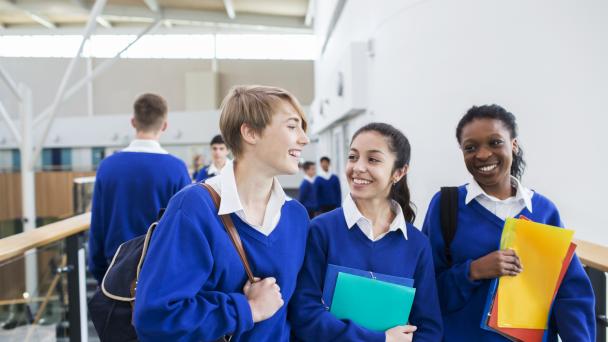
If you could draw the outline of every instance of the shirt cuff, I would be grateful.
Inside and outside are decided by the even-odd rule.
[[[470,275],[470,270],[471,264],[473,260],[469,259],[466,262],[456,266],[457,272],[460,276],[460,282],[459,280],[460,287],[462,291],[471,291],[481,285],[482,281],[478,280],[472,280],[469,275]]]

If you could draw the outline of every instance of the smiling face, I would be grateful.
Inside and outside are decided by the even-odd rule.
[[[512,139],[510,132],[501,120],[494,119],[476,119],[465,125],[462,130],[461,141],[460,145],[463,155],[466,167],[473,177],[486,192],[491,188],[503,186],[510,186],[510,174],[513,157],[513,153],[517,148],[517,143],[516,139]]]
[[[286,174],[294,174],[298,172],[301,152],[303,147],[310,142],[302,126],[302,119],[296,110],[288,102],[282,101],[276,107],[275,111],[272,116],[271,122],[259,135],[256,142],[254,151],[257,157],[264,162],[275,175]]]
[[[396,157],[394,153],[390,150],[386,139],[381,135],[374,131],[367,131],[361,133],[355,137],[351,144],[346,167],[346,175],[351,195],[355,200],[360,199],[388,198],[392,186],[394,181],[398,181],[405,173],[404,169],[393,170]]]

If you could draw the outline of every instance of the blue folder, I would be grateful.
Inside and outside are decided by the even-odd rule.
[[[399,285],[410,287],[414,287],[414,280],[409,278],[395,276],[357,269],[332,264],[328,264],[323,289],[322,301],[327,308],[331,307],[333,297],[339,272],[346,273],[383,281]]]

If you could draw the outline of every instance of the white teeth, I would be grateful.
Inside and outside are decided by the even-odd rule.
[[[479,167],[478,169],[484,172],[488,172],[494,170],[497,166],[497,164],[491,164],[493,165],[482,166],[484,167]]]
[[[357,178],[353,179],[353,182],[356,184],[364,185],[366,184],[370,184],[371,182],[367,180],[361,179],[355,179]]]
[[[295,150],[290,150],[289,153],[291,156],[298,158],[300,157],[301,151]]]

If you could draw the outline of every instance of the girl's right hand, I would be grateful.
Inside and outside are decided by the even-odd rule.
[[[488,254],[471,262],[469,275],[470,279],[474,281],[484,279],[490,279],[497,278],[501,276],[514,276],[520,273],[523,269],[519,258],[514,250],[509,249],[505,250],[499,250]]]
[[[247,282],[244,287],[243,291],[248,300],[251,309],[253,321],[255,323],[265,320],[273,316],[284,304],[280,290],[275,278],[269,277],[262,280],[255,278],[253,283]]]
[[[412,325],[403,325],[401,326],[397,326],[390,329],[385,332],[386,342],[412,342],[414,333],[417,329],[417,327]]]

